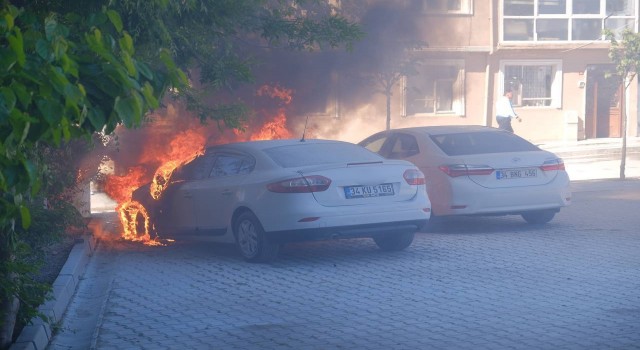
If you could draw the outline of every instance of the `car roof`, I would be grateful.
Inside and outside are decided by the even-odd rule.
[[[504,130],[491,127],[478,125],[442,125],[440,126],[430,126],[414,127],[394,129],[390,131],[401,131],[417,133],[432,135],[440,135],[461,133],[470,132],[483,132],[481,131],[500,132]]]
[[[300,140],[302,139],[280,139],[276,140],[262,140],[238,142],[216,145],[208,147],[206,149],[219,149],[224,148],[248,151],[262,150],[275,147],[308,143],[306,144],[331,143],[336,143],[349,144],[351,143],[340,141],[332,140],[310,139]]]

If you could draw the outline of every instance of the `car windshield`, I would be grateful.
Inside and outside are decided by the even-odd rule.
[[[506,132],[475,132],[435,135],[429,136],[437,146],[449,156],[468,155],[492,153],[517,152],[540,151],[538,147],[526,140],[516,135]]]
[[[346,143],[302,143],[292,145],[282,146],[265,149],[264,152],[279,165],[286,168],[336,163],[369,162],[374,161],[383,161],[382,157],[359,146]]]

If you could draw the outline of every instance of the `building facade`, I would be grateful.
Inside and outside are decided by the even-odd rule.
[[[622,137],[624,111],[627,117],[627,136],[638,136],[638,82],[633,81],[625,93],[612,71],[614,67],[608,55],[610,44],[603,35],[605,28],[617,33],[627,28],[638,31],[638,0],[408,0],[421,17],[419,22],[421,39],[429,45],[414,52],[421,61],[416,74],[404,76],[393,98],[392,111],[392,128],[420,125],[446,125],[467,124],[496,126],[494,101],[508,88],[515,92],[512,101],[515,109],[523,121],[513,125],[516,133],[534,142],[557,141],[571,141],[596,138]]]

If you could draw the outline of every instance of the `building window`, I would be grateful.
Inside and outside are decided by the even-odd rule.
[[[566,41],[591,41],[604,39],[603,30],[608,28],[618,34],[627,29],[637,31],[636,23],[638,0],[503,0],[502,15],[502,40],[506,42],[523,41],[531,42]]]
[[[454,62],[432,63],[425,64],[418,68],[418,74],[406,77],[405,82],[405,109],[406,115],[416,115],[425,114],[432,115],[439,114],[464,115],[464,73],[463,62]]]
[[[472,14],[472,0],[417,0],[416,3],[422,10],[425,14]]]
[[[500,66],[502,89],[501,93],[508,89],[513,90],[513,95],[512,102],[514,106],[523,107],[551,107],[560,108],[561,104],[562,70],[561,61],[557,60],[543,61],[503,61]]]

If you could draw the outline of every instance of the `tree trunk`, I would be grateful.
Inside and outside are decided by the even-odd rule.
[[[386,121],[386,130],[390,130],[391,114],[391,93],[389,90],[386,95],[386,114],[387,112]]]
[[[627,143],[627,115],[625,105],[626,102],[625,99],[628,84],[626,84],[626,78],[623,82],[623,87],[620,100],[621,111],[622,113],[621,117],[622,121],[622,142],[623,140],[621,153],[620,172],[620,179],[625,180],[626,157]]]

